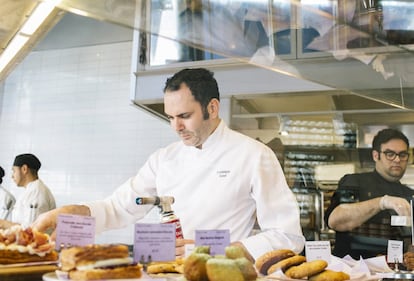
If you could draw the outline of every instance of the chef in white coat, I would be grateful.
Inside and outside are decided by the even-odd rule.
[[[16,200],[12,193],[1,185],[2,184],[5,173],[4,169],[0,166],[0,219],[8,219],[12,209],[16,201]]]
[[[18,198],[12,211],[10,220],[0,220],[0,228],[7,228],[14,224],[20,224],[25,227],[29,226],[38,216],[40,214],[56,208],[55,200],[53,195],[49,189],[38,177],[38,172],[41,166],[41,163],[35,155],[26,153],[28,154],[21,154],[15,157],[12,169],[13,172],[12,177],[18,187],[21,187],[25,189],[22,195]]]
[[[32,226],[42,231],[55,228],[58,215],[64,213],[83,215],[90,215],[96,218],[96,232],[123,227],[144,217],[151,207],[136,204],[135,198],[145,196],[173,196],[175,200],[173,206],[176,215],[180,218],[184,239],[176,239],[176,256],[184,255],[185,243],[194,243],[195,230],[200,229],[229,229],[232,244],[241,248],[249,259],[253,260],[266,252],[275,249],[288,248],[301,253],[305,242],[300,225],[299,208],[294,195],[287,185],[283,172],[274,152],[264,144],[229,128],[219,116],[220,97],[217,82],[210,71],[206,69],[183,69],[167,80],[164,90],[164,100],[165,112],[169,119],[172,129],[176,131],[181,140],[155,151],[137,173],[120,186],[106,199],[88,202],[83,205],[72,205],[64,206],[41,215]],[[261,231],[255,235],[251,235],[256,219]]]

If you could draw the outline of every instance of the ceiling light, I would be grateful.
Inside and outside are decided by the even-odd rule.
[[[48,1],[44,1],[39,3],[36,7],[21,28],[11,40],[0,56],[0,78],[4,77],[5,74],[8,70],[9,66],[13,60],[20,55],[22,50],[30,43],[31,35],[36,36],[36,32],[42,24],[44,24],[46,20],[51,14],[55,8],[62,0],[50,0]]]
[[[55,7],[61,0],[57,0],[59,1],[47,1],[39,3],[38,5],[20,30],[20,32],[27,35],[31,35],[37,30],[47,17],[48,17]]]
[[[7,47],[1,55],[0,58],[0,71],[4,69],[26,43],[29,39],[29,37],[27,36],[20,35],[16,35],[8,45]]]

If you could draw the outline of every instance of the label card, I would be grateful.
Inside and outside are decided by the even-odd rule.
[[[175,232],[176,228],[175,224],[161,224],[139,223],[135,224],[134,243],[134,261],[146,263],[152,261],[175,261],[175,245],[176,239]]]
[[[387,262],[390,263],[403,263],[403,241],[393,240],[388,240],[387,257]]]
[[[230,246],[230,235],[229,230],[195,230],[195,246],[210,246],[210,253],[212,256],[217,255],[225,255],[225,247]]]
[[[317,260],[321,259],[327,261],[329,264],[331,260],[331,248],[330,241],[305,241],[305,246],[306,260],[309,261]]]
[[[193,252],[195,248],[195,244],[185,244],[184,246],[185,252],[184,257],[186,258],[193,253]]]
[[[407,216],[402,216],[392,215],[391,218],[391,226],[411,226],[411,217]]]
[[[95,217],[64,214],[60,214],[58,217],[56,232],[56,240],[55,247],[58,251],[62,247],[79,246],[83,246],[91,244],[94,244],[95,238]]]

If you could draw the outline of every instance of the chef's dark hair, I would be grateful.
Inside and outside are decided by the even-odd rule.
[[[4,169],[0,166],[0,185],[3,181],[3,178],[5,174],[5,173]]]
[[[408,149],[409,147],[409,141],[407,137],[400,131],[395,129],[389,128],[388,128],[380,131],[379,131],[373,139],[372,145],[372,149],[379,152],[381,151],[381,145],[388,142],[389,141],[394,139],[398,139],[404,141],[406,144]]]
[[[167,79],[163,92],[172,91],[178,91],[184,83],[190,90],[196,101],[198,101],[201,105],[203,113],[203,118],[208,120],[209,114],[207,108],[210,101],[214,98],[220,100],[218,85],[213,73],[213,72],[203,68],[195,68],[191,69],[187,68],[180,71],[176,73],[171,77]]]

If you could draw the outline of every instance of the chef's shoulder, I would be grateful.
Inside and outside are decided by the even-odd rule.
[[[338,183],[338,187],[353,188],[357,188],[365,185],[373,181],[373,174],[370,172],[366,172],[364,173],[360,173],[346,174],[340,179]]]

